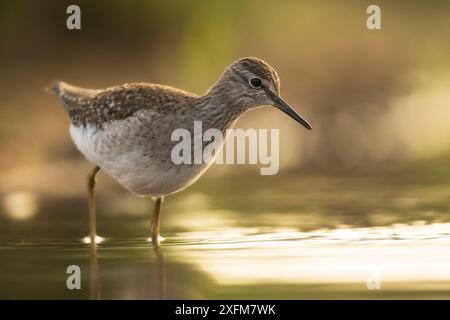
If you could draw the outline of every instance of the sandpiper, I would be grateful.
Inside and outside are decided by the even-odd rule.
[[[144,83],[124,84],[101,90],[85,89],[62,82],[55,82],[52,86],[52,90],[62,102],[70,119],[70,134],[76,146],[87,159],[95,165],[87,178],[90,221],[90,243],[96,243],[96,212],[94,191],[97,174],[101,169],[131,192],[139,196],[152,197],[156,200],[151,226],[151,240],[154,245],[159,245],[159,236],[161,208],[164,197],[182,190],[194,183],[206,170],[211,163],[193,164],[174,164],[171,158],[171,151],[174,144],[171,140],[171,135],[174,130],[181,128],[193,131],[194,121],[202,121],[203,129],[214,128],[224,131],[232,126],[245,111],[261,106],[270,105],[278,108],[310,130],[310,124],[290,107],[280,96],[280,80],[275,70],[268,63],[253,57],[239,59],[227,67],[216,83],[203,95],[197,95],[168,86]]]

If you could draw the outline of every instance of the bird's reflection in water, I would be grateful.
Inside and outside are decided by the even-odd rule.
[[[155,259],[148,271],[152,271],[147,275],[149,278],[149,284],[148,288],[152,288],[147,294],[156,299],[167,299],[167,283],[166,264],[161,247],[153,247],[149,249],[154,256]],[[90,300],[98,300],[102,299],[101,290],[100,271],[98,259],[98,244],[92,244],[89,246],[90,254]]]
[[[167,288],[166,267],[162,250],[160,246],[157,246],[153,248],[153,249],[155,253],[156,261],[156,278],[157,296],[158,299],[167,299]]]
[[[97,246],[97,245],[98,244],[94,243],[90,245],[90,299],[93,300],[100,300],[101,298],[101,291],[100,278],[98,261]]]

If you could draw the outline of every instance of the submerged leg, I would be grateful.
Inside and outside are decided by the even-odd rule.
[[[89,215],[90,227],[90,231],[89,236],[91,245],[96,243],[96,208],[95,195],[94,190],[95,192],[96,176],[98,172],[102,169],[98,166],[95,166],[89,173],[87,177],[88,199]]]
[[[160,226],[160,222],[161,208],[164,198],[163,196],[159,196],[161,197],[157,197],[155,203],[154,212],[151,224],[151,240],[154,246],[159,246],[160,234],[159,236]]]

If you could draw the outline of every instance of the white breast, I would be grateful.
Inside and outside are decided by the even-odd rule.
[[[137,143],[135,138],[140,129],[136,122],[140,120],[131,118],[107,123],[101,130],[92,125],[82,126],[70,125],[70,134],[76,146],[89,161],[96,164],[128,190],[135,194],[142,196],[156,196],[167,195],[182,190],[196,181],[207,169],[207,165],[183,167],[182,170],[168,159],[163,163],[155,156],[148,153],[147,143],[151,143],[156,140],[148,137],[146,142]]]

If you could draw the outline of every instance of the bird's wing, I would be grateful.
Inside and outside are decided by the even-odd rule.
[[[100,127],[106,122],[113,120],[119,120],[124,119],[132,115],[141,110],[152,110],[159,113],[165,113],[169,111],[171,106],[180,106],[196,96],[180,90],[165,86],[142,83],[126,84],[113,87],[102,90],[85,89],[70,85],[63,82],[56,82],[52,88],[54,93],[60,98],[69,114],[69,117],[74,125],[85,125],[90,124]]]

